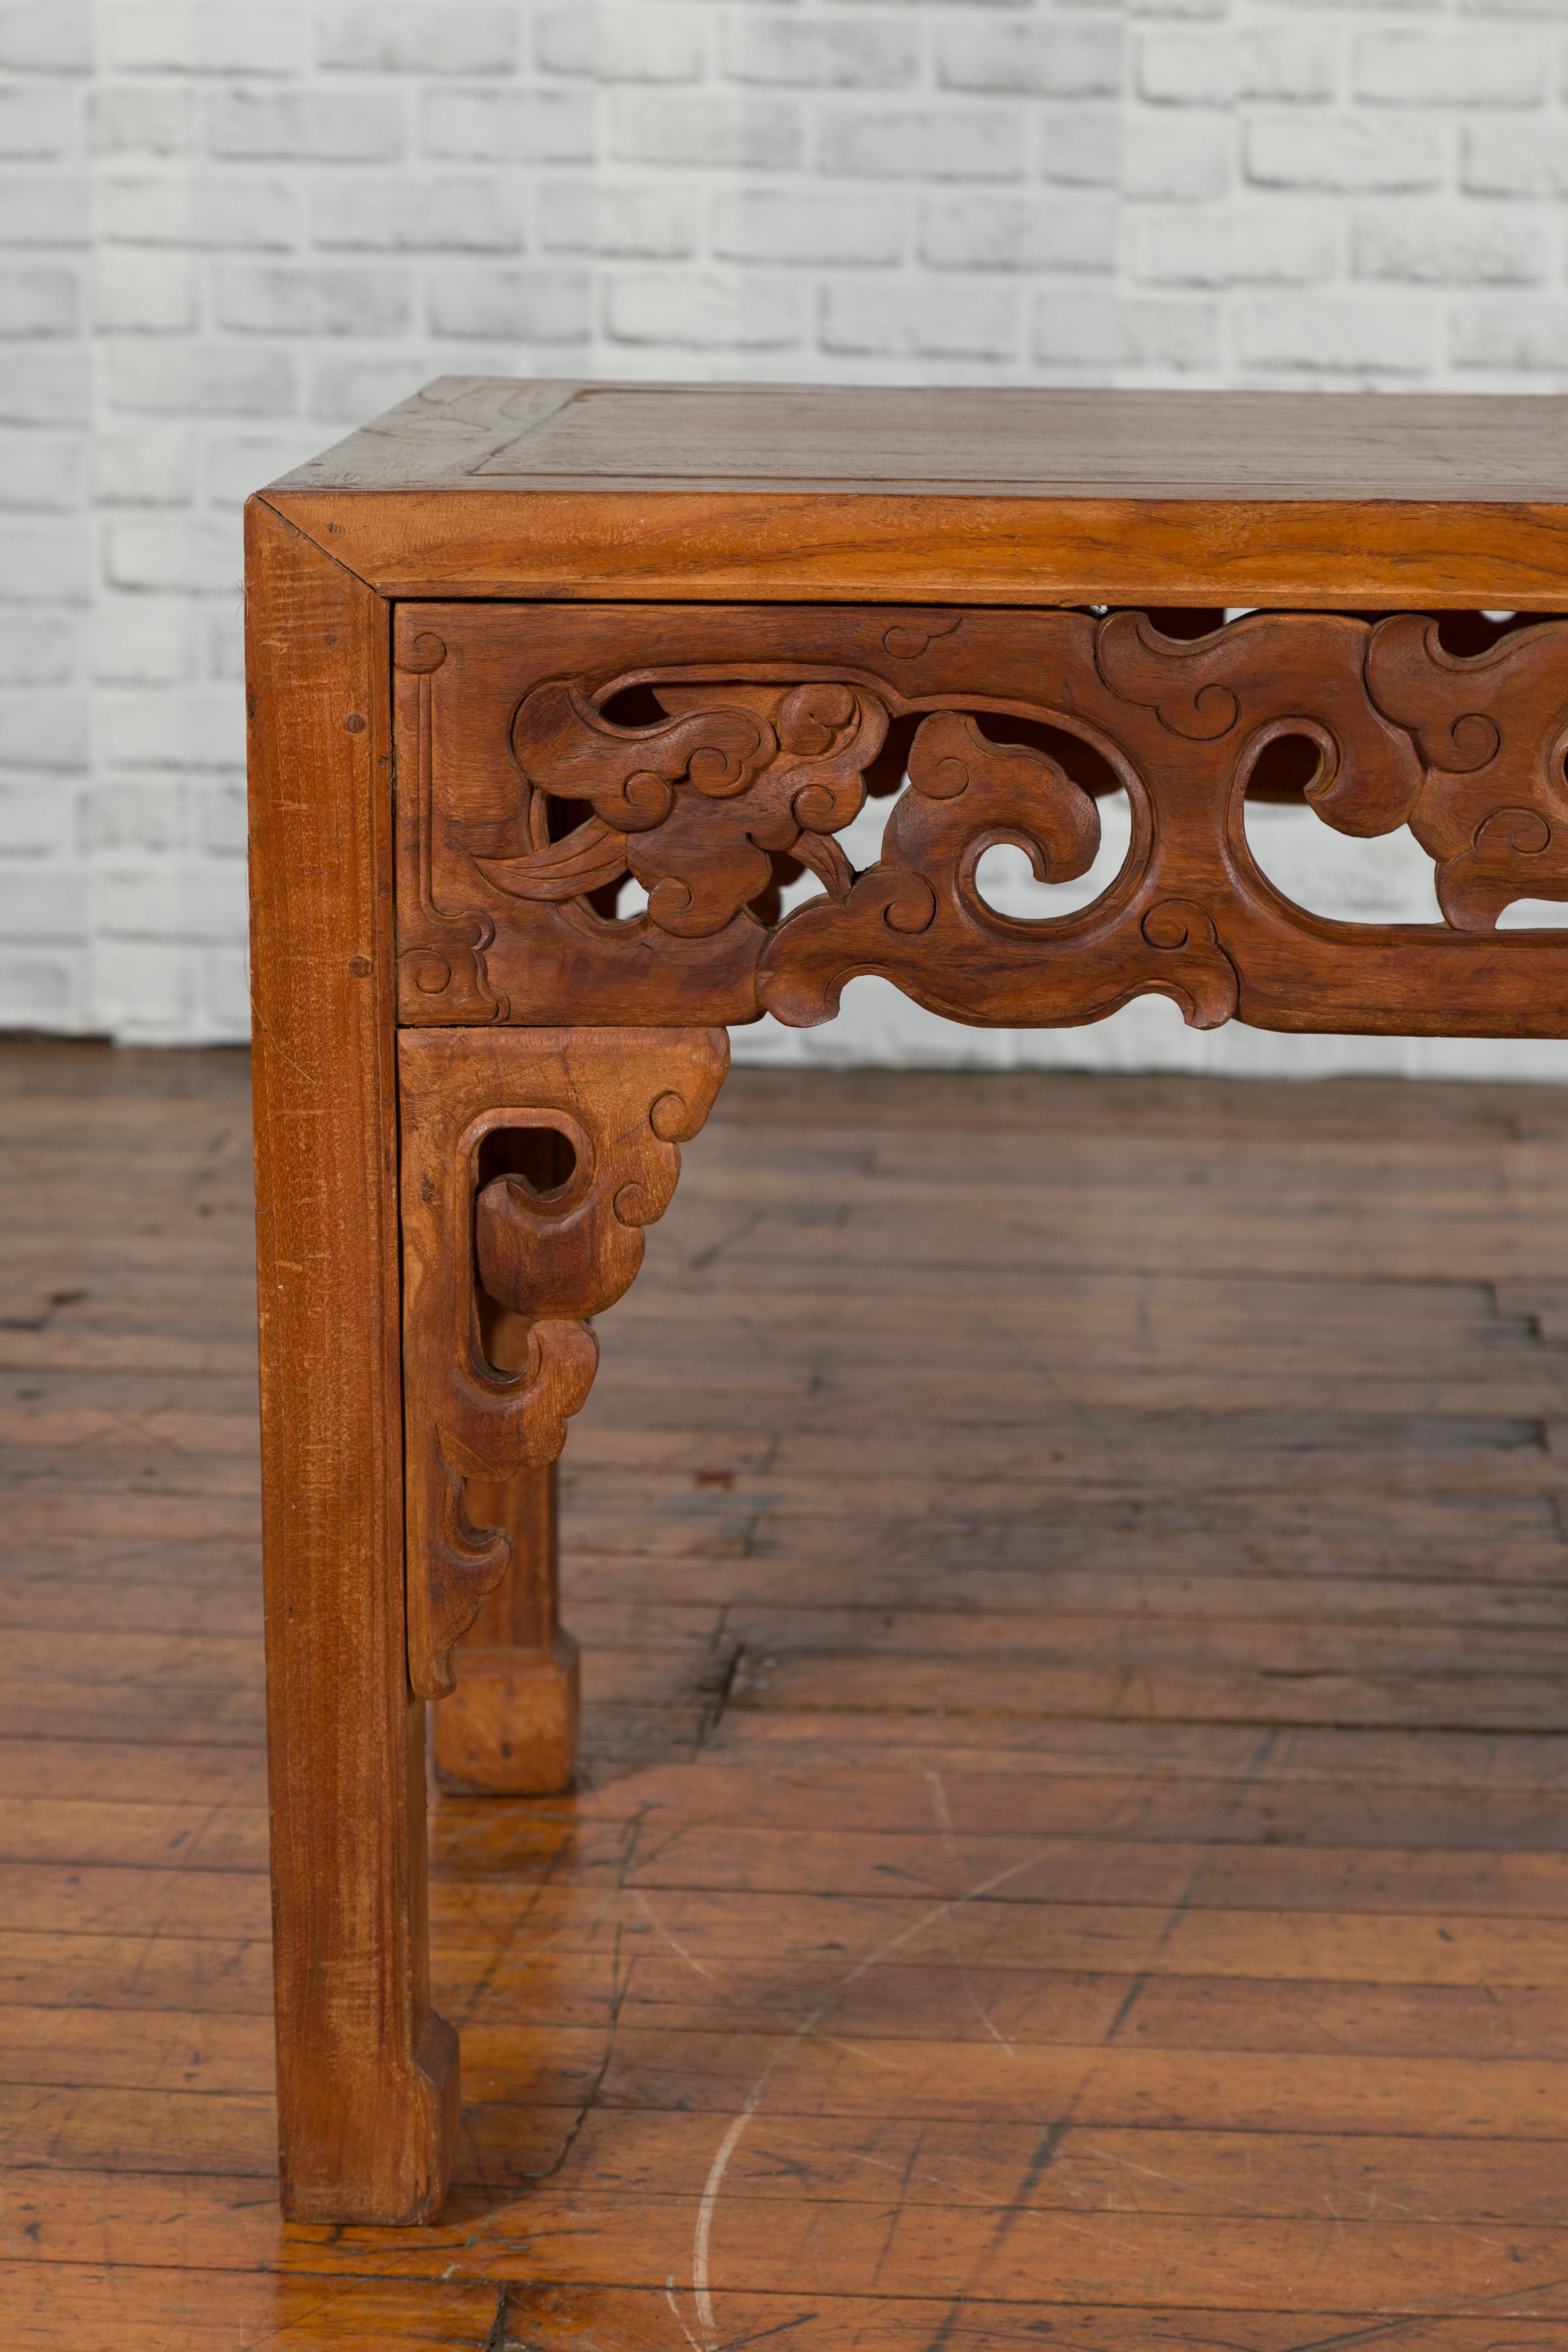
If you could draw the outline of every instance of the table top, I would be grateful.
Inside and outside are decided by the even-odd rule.
[[[948,495],[1238,499],[1568,502],[1568,398],[1535,396],[658,383],[443,378],[279,484],[289,488],[420,487],[718,489],[742,484],[750,492],[858,489]]]
[[[447,376],[276,483],[263,496],[384,593],[800,597],[1387,605],[1405,601],[1557,610],[1568,604],[1568,397],[611,383]]]

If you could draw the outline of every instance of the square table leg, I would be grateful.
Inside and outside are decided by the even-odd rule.
[[[424,1706],[409,1688],[405,1633],[392,908],[388,607],[361,582],[259,502],[247,519],[258,1254],[268,1738],[281,2190],[285,2214],[304,2221],[407,2223],[437,2210],[448,2179],[458,2096],[456,2034],[429,2007],[425,1835]]]

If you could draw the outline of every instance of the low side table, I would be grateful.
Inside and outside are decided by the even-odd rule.
[[[1510,905],[1568,899],[1568,402],[1537,399],[693,387],[446,379],[251,500],[247,567],[268,1716],[283,2207],[298,2220],[399,2223],[434,2213],[447,2181],[458,2102],[458,2037],[429,2003],[424,1819],[426,1701],[437,1698],[436,1761],[458,1783],[518,1791],[564,1786],[575,1735],[576,1653],[555,1616],[553,1463],[597,1362],[592,1321],[624,1292],[724,1075],[728,1024],[828,1020],[849,977],[873,972],[960,1023],[1083,1024],[1155,991],[1198,1026],[1523,1036],[1568,1034],[1568,931],[1497,927]],[[1292,904],[1254,862],[1242,817],[1247,793],[1294,797],[1352,837],[1409,828],[1433,860],[1440,922],[1335,922]],[[1101,798],[1124,790],[1131,814],[1128,856],[1091,905],[1024,919],[987,905],[975,869],[993,844],[1022,845],[1042,883],[1084,876],[1097,855]],[[880,860],[857,874],[838,839],[871,792],[888,798]],[[812,893],[780,919],[781,886]]]

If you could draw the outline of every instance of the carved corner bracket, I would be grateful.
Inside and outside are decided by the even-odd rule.
[[[528,1031],[489,1028],[405,1030],[400,1034],[409,1672],[416,1694],[436,1698],[454,1688],[450,1650],[510,1565],[511,1539],[503,1528],[473,1527],[466,1508],[468,1481],[493,1486],[555,1458],[593,1381],[599,1350],[587,1321],[623,1296],[642,1263],[645,1228],[667,1209],[679,1172],[679,1144],[700,1131],[728,1067],[728,1037],[714,1029]]]

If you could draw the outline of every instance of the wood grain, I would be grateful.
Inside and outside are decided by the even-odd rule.
[[[521,1471],[543,1469],[561,1452],[567,1419],[582,1407],[598,1362],[590,1322],[622,1297],[642,1263],[645,1229],[665,1213],[680,1171],[679,1144],[699,1133],[728,1066],[728,1039],[721,1030],[507,1030],[405,1031],[398,1045],[405,1299],[404,1351],[407,1466],[409,1674],[421,1696],[440,1697],[455,1687],[451,1650],[505,1574],[513,1555],[510,1527],[471,1517]]]
[[[621,386],[444,378],[268,492],[279,509],[387,596],[902,601],[914,576],[927,596],[984,604],[1447,605],[1556,610],[1562,606],[1568,490],[1561,460],[1561,403],[1553,399],[1016,391],[762,386]]]
[[[283,2203],[291,2214],[407,2220],[440,2202],[458,2105],[456,2038],[429,2006],[425,1940],[423,1708],[408,1692],[403,1603],[399,1329],[392,995],[387,624],[379,600],[262,504],[247,509],[247,637],[258,1265],[275,1935]]]
[[[1491,632],[1471,654],[1451,652],[1430,616],[1256,613],[1193,639],[1171,635],[1146,614],[644,608],[405,604],[396,616],[396,740],[400,768],[399,1010],[407,1024],[736,1022],[767,1011],[792,1026],[827,1022],[849,978],[875,973],[944,1016],[979,1025],[1062,1025],[1096,1020],[1140,993],[1167,995],[1191,1024],[1398,1034],[1558,1034],[1568,1025],[1563,932],[1496,929],[1512,901],[1568,896],[1568,829],[1560,762],[1568,729],[1567,622]],[[1245,829],[1246,797],[1270,784],[1268,760],[1291,750],[1307,754],[1298,794],[1323,823],[1356,839],[1408,828],[1431,857],[1442,924],[1330,921],[1292,903],[1257,866]],[[1087,873],[1101,843],[1099,800],[1120,786],[1129,796],[1131,841],[1120,872],[1081,909],[1024,919],[987,905],[975,874],[983,852],[1004,841],[1024,849],[1040,883],[1067,884]],[[889,802],[879,859],[857,874],[836,839],[874,793],[893,794],[907,773],[909,789]],[[778,887],[805,867],[823,888],[780,920]],[[638,912],[615,912],[623,878],[644,891]]]
[[[32,1317],[0,1370],[1,1613],[30,1735],[0,1739],[0,2068],[9,2187],[0,2226],[2,2334],[33,2351],[247,2352],[254,2344],[728,2352],[751,2336],[891,2352],[958,2345],[1287,2352],[1346,2339],[1430,2352],[1538,2352],[1562,2336],[1568,2041],[1560,1506],[1568,1370],[1553,1321],[1568,1286],[1560,1203],[1568,1099],[1559,1089],[925,1073],[733,1073],[604,1339],[604,1365],[562,1459],[564,1601],[584,1642],[584,1759],[572,1792],[531,1802],[439,1794],[431,1812],[431,1975],[465,2039],[466,2107],[447,2203],[418,2229],[280,2224],[274,2199],[255,1462],[245,1372],[222,1368],[250,1329],[242,1059],[7,1045],[0,1054],[0,1210],[24,1201],[35,1294],[84,1293]],[[132,1245],[89,1213],[107,1139],[136,1206]],[[191,1496],[220,1464],[226,1517],[192,1523]],[[195,1229],[204,1279],[165,1282]]]

